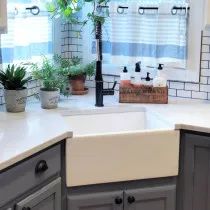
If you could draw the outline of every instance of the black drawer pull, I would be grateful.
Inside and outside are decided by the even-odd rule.
[[[29,207],[23,207],[22,210],[31,210],[31,208]]]
[[[37,174],[44,173],[48,168],[47,162],[44,160],[42,160],[38,162],[35,168],[35,174]]]
[[[135,197],[131,196],[129,196],[127,200],[129,204],[131,204],[135,202]]]
[[[117,197],[115,200],[115,204],[119,205],[123,203],[123,201],[121,197]]]

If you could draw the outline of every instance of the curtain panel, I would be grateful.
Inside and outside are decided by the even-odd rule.
[[[182,0],[167,0],[163,1],[145,0],[137,1],[131,0],[125,1],[121,0],[121,1],[112,0],[109,5],[110,14],[106,21],[106,23],[103,28],[103,43],[104,63],[112,63],[122,65],[127,65],[140,61],[146,65],[155,66],[159,63],[163,63],[167,66],[178,68],[186,68],[187,50],[187,37],[188,13],[184,9],[177,11],[177,15],[172,15],[171,10],[173,6],[186,7],[188,6],[187,2]],[[158,10],[149,9],[144,11],[144,14],[139,14],[139,7],[158,7]],[[92,52],[96,53],[95,42],[93,39],[92,48]],[[128,9],[118,10],[118,6],[123,6],[128,7]]]
[[[14,63],[39,61],[41,56],[52,56],[52,21],[48,13],[45,8],[45,4],[44,1],[38,0],[8,0],[8,34],[1,34],[1,52],[2,60],[3,64]],[[37,16],[30,13],[30,10],[25,9],[35,5],[40,8],[40,12]]]

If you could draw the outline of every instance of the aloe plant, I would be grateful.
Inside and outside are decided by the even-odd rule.
[[[5,71],[1,70],[0,73],[0,84],[2,84],[4,88],[4,89],[11,90],[19,90],[24,89],[27,82],[31,80],[32,77],[26,77],[26,68],[22,66],[17,66],[13,64],[14,65],[8,65]]]

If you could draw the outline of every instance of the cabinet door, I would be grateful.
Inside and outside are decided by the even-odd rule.
[[[2,33],[6,33],[7,27],[7,0],[0,0],[0,34]]]
[[[178,183],[178,191],[177,195],[178,199],[178,210],[210,210],[210,150],[210,137],[191,134],[183,134],[181,140],[180,166],[180,169]]]
[[[124,204],[125,210],[175,210],[176,190],[176,189],[175,185],[169,185],[171,186],[156,187],[150,188],[146,188],[133,190],[129,190],[125,191]]]
[[[69,196],[68,199],[68,210],[123,210],[123,193],[122,191],[119,191],[115,192],[111,192],[97,193],[78,195]]]
[[[61,180],[59,177],[58,179],[49,184],[30,196],[18,203],[16,207],[16,210],[57,210],[61,210]]]

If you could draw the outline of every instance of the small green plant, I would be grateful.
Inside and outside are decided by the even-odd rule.
[[[66,91],[65,87],[66,89],[65,83],[66,85],[66,79],[61,73],[61,68],[56,66],[51,60],[46,58],[47,57],[43,57],[43,59],[41,65],[37,64],[32,64],[32,74],[33,78],[41,81],[43,86],[43,89],[47,91],[54,91],[58,89],[60,89],[61,93],[63,93]]]
[[[92,63],[86,64],[87,65],[81,63],[82,61],[80,58],[76,57],[74,57],[71,59],[62,58],[61,56],[55,55],[54,58],[55,61],[61,70],[60,73],[64,76],[71,77],[84,75],[89,76],[93,76],[95,72],[95,62],[90,62]]]
[[[32,79],[32,77],[26,77],[26,68],[22,66],[17,66],[13,64],[14,65],[8,65],[5,71],[1,70],[0,73],[0,83],[3,85],[4,89],[11,90],[20,90],[25,89],[25,85],[28,84],[26,83]]]

